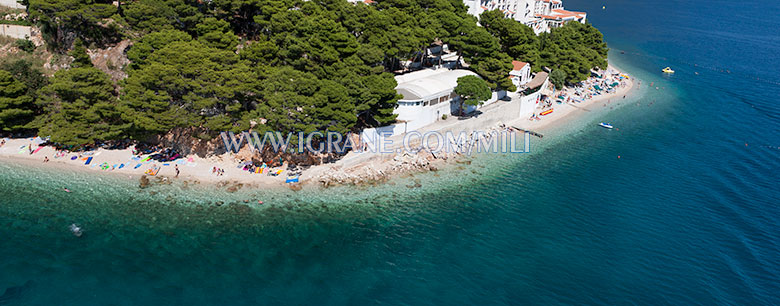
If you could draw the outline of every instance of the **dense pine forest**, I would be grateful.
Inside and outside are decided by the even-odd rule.
[[[586,79],[592,67],[606,68],[607,49],[600,32],[589,24],[571,23],[536,37],[529,27],[507,18],[499,11],[485,12],[479,19],[468,14],[461,0],[380,0],[354,4],[341,0],[143,0],[114,2],[102,0],[27,0],[28,21],[40,28],[46,52],[68,60],[68,65],[48,74],[41,66],[25,58],[10,56],[0,61],[0,131],[5,134],[51,136],[51,141],[66,146],[80,146],[101,141],[127,139],[145,141],[160,135],[187,130],[190,135],[206,140],[215,138],[219,132],[247,130],[293,132],[333,131],[345,133],[393,123],[397,96],[393,71],[399,70],[400,61],[415,60],[436,40],[448,44],[494,90],[516,90],[507,76],[513,60],[529,61],[535,71],[547,66],[571,84]],[[126,76],[116,81],[92,63],[88,50],[109,48],[126,39],[132,42],[124,52],[130,63],[119,68]]]

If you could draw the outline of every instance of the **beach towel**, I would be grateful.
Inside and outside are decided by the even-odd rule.
[[[142,166],[142,165],[143,164],[139,163],[133,168],[136,169]]]
[[[299,176],[294,176],[296,177],[288,177],[285,182],[286,183],[290,183],[299,182]]]
[[[93,158],[94,157],[88,157],[85,163],[85,165],[89,165],[91,162]]]
[[[144,158],[140,161],[143,162],[148,161],[150,158],[150,156],[148,156]]]
[[[41,146],[40,145],[37,149],[32,152],[32,154],[34,154],[41,150],[43,147]]]
[[[193,162],[193,158],[191,157],[186,160],[189,162]]]
[[[79,157],[77,156],[73,156],[72,155],[71,160],[75,160]]]
[[[258,174],[260,174],[262,170],[261,169],[260,167],[256,167],[255,169],[255,173]]]
[[[157,176],[155,175],[159,172],[160,168],[155,168],[157,169],[152,168],[145,171],[145,174],[152,176]]]
[[[123,163],[119,165],[118,169],[121,169],[126,165]]]

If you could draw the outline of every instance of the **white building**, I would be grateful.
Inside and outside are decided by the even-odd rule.
[[[484,12],[497,9],[504,13],[505,18],[511,18],[531,27],[537,35],[543,32],[548,32],[552,28],[561,26],[567,22],[572,21],[576,21],[584,23],[586,19],[586,12],[565,11],[561,0],[463,0],[468,7],[468,13],[477,16]]]
[[[396,76],[397,86],[396,91],[404,97],[398,101],[398,106],[394,112],[398,115],[396,120],[406,123],[405,130],[410,131],[415,130],[439,120],[444,115],[450,115],[457,108],[459,97],[454,93],[454,89],[457,85],[457,79],[464,76],[477,74],[469,70],[459,69],[452,70],[444,69],[426,69]]]
[[[524,86],[525,88],[521,91],[520,98],[520,113],[519,118],[528,118],[532,115],[535,114],[538,108],[541,96],[543,91],[550,86],[548,74],[545,72],[539,72]]]
[[[17,0],[0,0],[0,6],[3,6],[16,9],[25,9],[25,6],[17,2]]]
[[[359,3],[363,3],[367,5],[370,5],[376,2],[372,0],[346,0],[349,2],[353,4]]]
[[[443,115],[456,114],[460,112],[460,97],[454,93],[458,78],[470,75],[478,76],[475,72],[463,69],[456,69],[452,70],[442,68],[438,69],[424,69],[396,76],[395,78],[398,84],[395,91],[403,96],[394,112],[397,116],[397,122],[391,125],[363,130],[361,134],[361,140],[371,144],[377,140],[380,134],[385,137],[399,135],[418,130],[441,119]],[[505,91],[492,92],[491,97],[480,106],[469,106],[465,107],[465,113],[470,113],[480,108],[497,102],[507,96]]]
[[[529,63],[518,61],[512,61],[513,70],[509,72],[509,77],[512,81],[515,86],[519,88],[523,85],[527,84],[531,79],[531,68]]]

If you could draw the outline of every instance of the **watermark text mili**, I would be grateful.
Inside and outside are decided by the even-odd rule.
[[[285,136],[280,132],[266,132],[261,135],[256,132],[241,132],[238,136],[232,132],[222,132],[220,135],[228,152],[237,152],[246,144],[251,152],[262,152],[268,148],[274,152],[301,153],[310,153],[314,154],[329,153],[343,154],[349,151],[357,153],[376,153],[387,154],[426,151],[436,154],[441,153],[455,153],[462,154],[483,153],[530,153],[530,132],[500,131],[488,131],[458,132],[460,133],[431,131],[423,133],[415,131],[405,133],[398,144],[399,137],[395,137],[389,132],[384,133],[378,132],[370,136],[362,135],[358,137],[335,132],[289,133]]]

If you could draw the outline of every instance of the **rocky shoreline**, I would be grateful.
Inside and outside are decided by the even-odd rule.
[[[326,187],[345,185],[353,185],[357,186],[368,185],[373,185],[384,182],[397,175],[437,171],[449,162],[458,162],[462,159],[481,141],[489,141],[494,133],[510,131],[515,132],[522,132],[500,124],[490,129],[485,134],[472,134],[451,153],[444,150],[437,152],[429,150],[418,144],[417,149],[411,152],[407,152],[394,154],[392,158],[380,163],[375,163],[370,160],[353,167],[346,168],[335,166],[315,181],[321,186]],[[413,185],[409,187],[420,187]]]

